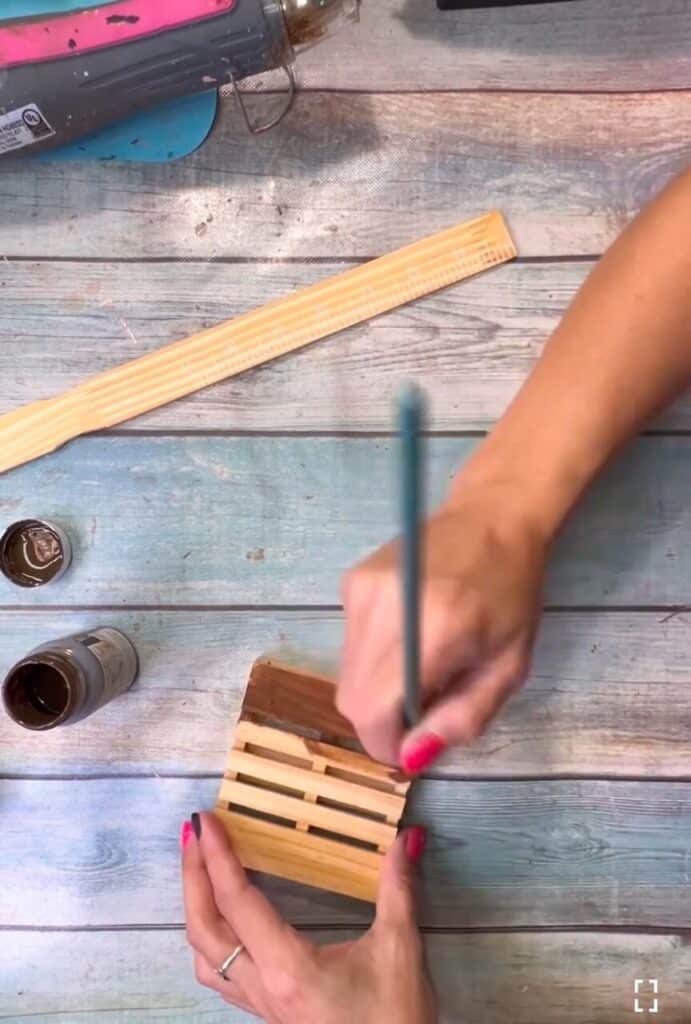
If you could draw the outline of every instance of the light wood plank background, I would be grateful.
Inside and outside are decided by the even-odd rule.
[[[428,0],[382,0],[362,6],[362,32],[356,28],[335,37],[322,48],[303,55],[300,78],[305,87],[354,90],[365,84],[371,91],[526,89],[559,91],[584,87],[597,91],[682,89],[689,87],[691,40],[691,6],[687,0],[587,0],[556,8],[446,12],[442,17]]]
[[[582,933],[430,935],[426,941],[431,970],[443,995],[444,1024],[585,1024],[622,1024],[633,1012],[634,978],[660,978],[665,1021],[678,1024],[688,1023],[688,1003],[682,993],[691,986],[691,944],[680,934],[642,935]],[[34,1024],[37,1019],[53,1024],[99,1024],[112,1018],[123,1024],[248,1024],[255,1019],[225,1007],[215,995],[195,985],[181,931],[70,932],[67,943],[60,933],[31,933],[7,931],[0,934],[3,974],[0,983],[0,1017],[16,1024]],[[349,933],[313,932],[310,937],[318,944],[346,939]],[[26,962],[41,963],[30,985],[26,983]],[[114,965],[118,976],[117,992],[112,990]]]
[[[125,429],[229,432],[275,430],[278,423],[284,431],[392,431],[392,405],[402,380],[413,378],[435,395],[429,418],[429,429],[448,431],[484,430],[499,417],[534,364],[545,341],[593,265],[591,260],[507,265],[318,344],[127,423]],[[0,304],[0,413],[76,385],[87,377],[344,270],[348,263],[141,263],[135,276],[129,263],[50,262],[6,263],[0,277],[12,300]],[[656,428],[691,429],[691,398],[687,395],[659,418]],[[31,371],[40,361],[41,373]],[[46,351],[46,333],[52,342]]]
[[[403,379],[417,378],[434,397],[430,450],[433,499],[515,393],[595,259],[631,217],[691,156],[691,0],[612,0],[440,14],[432,0],[380,0],[363,6],[363,23],[302,57],[297,108],[277,132],[249,141],[230,97],[206,146],[187,160],[168,166],[0,165],[0,413],[68,387],[82,378],[493,206],[503,208],[520,249],[520,261],[131,423],[0,478],[0,526],[24,515],[55,517],[75,538],[75,568],[56,587],[30,595],[0,583],[1,670],[39,641],[101,623],[125,628],[141,651],[143,672],[132,692],[74,730],[37,738],[0,719],[0,797],[4,826],[0,879],[0,1018],[19,1024],[40,1018],[70,1024],[243,1020],[194,984],[182,935],[176,843],[181,819],[213,801],[250,663],[260,652],[334,669],[340,641],[339,580],[343,568],[395,529],[391,401]],[[573,518],[558,548],[546,590],[547,605],[531,681],[477,746],[450,754],[416,792],[410,813],[432,827],[422,909],[433,970],[452,1024],[621,1024],[633,1011],[633,979],[659,977],[664,1020],[687,1024],[691,999],[688,902],[691,891],[691,713],[688,555],[691,405],[687,395],[608,474]],[[365,920],[364,907],[263,879],[285,912],[323,940]]]
[[[217,130],[201,150],[178,164],[117,167],[107,162],[88,167],[42,163],[28,176],[23,169],[9,169],[0,177],[7,257],[138,258],[309,258],[372,257],[468,218],[491,205],[504,208],[522,257],[596,254],[609,244],[634,212],[691,158],[691,106],[684,92],[619,95],[523,93],[340,94],[303,93],[293,116],[272,132],[249,140],[232,98],[225,98]]]

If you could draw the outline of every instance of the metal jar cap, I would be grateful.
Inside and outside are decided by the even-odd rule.
[[[13,524],[7,529],[0,540],[0,569],[7,579],[18,586],[26,588],[36,588],[52,582],[61,577],[70,565],[72,554],[69,538],[61,528],[52,523],[39,520],[24,520]]]

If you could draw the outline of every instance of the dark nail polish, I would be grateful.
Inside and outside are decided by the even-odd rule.
[[[201,834],[202,828],[201,819],[199,814],[195,812],[191,816],[191,823],[197,840],[201,839]]]

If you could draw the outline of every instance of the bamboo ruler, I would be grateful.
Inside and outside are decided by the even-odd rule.
[[[333,705],[334,687],[330,681],[263,660],[254,664],[215,809],[241,862],[247,868],[374,903],[384,855],[395,840],[411,781],[390,767],[373,762],[358,746],[352,727],[338,713]]]
[[[81,434],[108,428],[220,381],[514,258],[517,253],[502,215],[496,211],[417,242],[398,251],[301,290],[233,320],[201,332],[135,360],[95,376],[59,396],[26,406],[0,417],[0,473],[48,453]]]

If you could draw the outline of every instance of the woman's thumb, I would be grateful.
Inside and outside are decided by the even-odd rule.
[[[409,925],[415,923],[417,868],[425,850],[427,834],[424,828],[415,826],[407,829],[399,835],[386,856],[381,870],[376,917],[376,922],[392,925]]]

